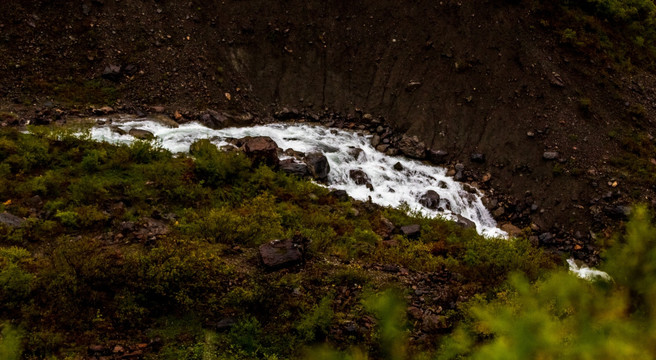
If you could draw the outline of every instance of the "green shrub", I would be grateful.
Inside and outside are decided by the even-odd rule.
[[[303,340],[310,342],[323,339],[327,335],[335,315],[332,308],[333,296],[329,295],[322,298],[319,303],[315,305],[312,309],[305,313],[304,315],[296,326],[296,329]]]

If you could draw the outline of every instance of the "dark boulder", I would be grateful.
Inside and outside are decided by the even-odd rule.
[[[419,236],[420,234],[421,228],[419,224],[411,224],[413,225],[402,226],[401,229],[401,233],[407,237],[410,238],[415,238]]]
[[[456,218],[455,223],[465,229],[474,229],[476,228],[476,224],[472,221],[458,214],[455,214]]]
[[[447,152],[443,150],[433,150],[431,149],[426,152],[427,158],[428,160],[434,164],[439,165],[443,164],[447,162],[448,152]]]
[[[308,167],[310,173],[313,178],[320,181],[324,181],[327,180],[330,167],[326,156],[319,152],[315,152],[307,155],[304,160],[305,163]]]
[[[242,139],[243,141],[242,149],[247,156],[253,160],[254,164],[258,164],[263,163],[269,166],[277,166],[279,162],[278,155],[277,157],[278,148],[277,144],[269,136],[260,136],[256,137],[250,137]]]
[[[486,158],[484,154],[480,153],[474,153],[470,155],[470,160],[475,163],[484,163],[486,160]]]
[[[112,81],[116,81],[120,80],[122,74],[121,69],[122,71],[121,66],[117,65],[114,65],[110,64],[104,68],[104,70],[102,74],[102,77],[108,80]]]
[[[424,143],[419,140],[417,136],[413,136],[403,135],[396,145],[397,148],[405,155],[412,158],[420,159],[424,159],[426,155],[426,147]]]
[[[204,114],[201,115],[201,120],[202,124],[206,126],[211,128],[216,129],[224,128],[227,123],[227,117],[220,113],[216,111],[212,110],[207,110]]]
[[[363,171],[359,169],[353,169],[349,171],[349,177],[358,185],[363,185],[370,184],[370,180],[367,174]]]
[[[393,166],[394,170],[401,171],[405,168],[403,166],[400,162],[396,162]]]
[[[419,200],[419,203],[429,209],[436,210],[439,206],[440,201],[440,197],[439,195],[436,191],[432,190],[428,190],[427,192],[423,194]]]
[[[284,240],[275,240],[263,245],[259,246],[259,252],[262,262],[266,268],[270,269],[270,270],[283,268],[292,266],[301,262],[303,258],[302,248],[290,239]]]
[[[301,177],[309,176],[310,174],[307,164],[297,162],[293,159],[286,159],[279,162],[279,169],[287,173]]]
[[[139,129],[134,128],[129,130],[128,134],[138,139],[145,140],[150,140],[154,138],[154,134],[149,131],[140,129]]]
[[[335,198],[339,201],[341,202],[345,202],[349,200],[349,196],[347,192],[344,190],[334,190],[330,192],[329,195]]]

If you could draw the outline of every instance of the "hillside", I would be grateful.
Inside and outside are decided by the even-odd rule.
[[[613,36],[602,31],[623,28],[597,21],[599,29],[573,15],[559,8],[521,2],[421,1],[409,6],[389,1],[324,3],[311,1],[271,2],[266,1],[194,2],[128,2],[107,0],[82,2],[10,1],[0,5],[4,15],[0,48],[5,60],[0,68],[3,81],[0,86],[5,112],[20,114],[20,120],[51,121],[89,105],[113,105],[124,112],[148,112],[159,106],[182,121],[200,118],[209,108],[225,114],[226,124],[241,125],[274,120],[274,116],[319,118],[327,122],[337,119],[359,122],[366,113],[392,127],[395,134],[417,135],[430,149],[448,151],[447,163],[464,163],[468,180],[490,190],[490,209],[501,222],[510,221],[521,228],[533,226],[537,234],[550,233],[561,239],[589,240],[589,234],[601,231],[623,213],[622,207],[636,201],[650,203],[654,198],[651,175],[627,176],[644,168],[654,170],[651,138],[654,103],[653,76],[643,55],[642,66],[629,66],[633,44],[621,46],[623,38],[607,40],[614,48],[595,44],[595,38]],[[557,152],[555,161],[544,161],[544,151]],[[484,154],[485,163],[472,162],[471,154]],[[482,183],[483,174],[491,173],[489,183]]]
[[[0,209],[19,218],[1,216],[0,282],[4,339],[21,339],[24,359],[57,356],[174,358],[218,347],[234,358],[303,357],[303,349],[323,343],[344,350],[354,345],[374,358],[391,357],[377,325],[386,321],[372,299],[388,288],[400,289],[401,297],[383,297],[382,307],[403,308],[410,321],[402,346],[410,356],[436,356],[437,343],[455,343],[454,355],[475,355],[472,349],[507,335],[506,323],[479,325],[497,307],[526,305],[564,281],[568,288],[558,295],[570,302],[581,291],[617,301],[611,323],[632,329],[646,325],[631,316],[650,311],[651,285],[637,286],[617,263],[637,254],[648,256],[651,243],[622,252],[617,246],[638,233],[650,235],[649,212],[656,206],[656,6],[652,0],[619,0],[389,1],[142,0],[27,1],[12,0],[0,2],[0,176]],[[120,147],[71,137],[66,127],[94,114],[164,115],[179,124],[195,121],[217,128],[287,121],[307,121],[376,135],[380,151],[403,154],[445,167],[460,180],[484,191],[486,206],[499,224],[517,231],[517,243],[486,239],[461,226],[349,199],[236,154],[224,154],[209,146],[194,156],[176,156],[146,141]],[[606,265],[624,278],[612,286],[571,284],[552,272],[568,257]],[[279,237],[303,248],[303,260],[279,272],[262,266],[259,246]],[[410,236],[400,229],[419,224],[421,231]],[[603,311],[587,313],[576,303],[577,314],[603,317]],[[619,237],[632,217],[635,231]],[[635,337],[634,351],[646,337]],[[649,260],[629,266],[636,271]]]

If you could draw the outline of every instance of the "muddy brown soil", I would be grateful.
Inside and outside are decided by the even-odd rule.
[[[429,0],[409,3],[385,0],[339,1],[294,0],[158,1],[93,0],[79,1],[28,1],[10,0],[0,3],[0,100],[5,111],[17,113],[23,122],[52,108],[67,112],[90,100],[140,112],[161,104],[171,114],[192,118],[210,109],[233,114],[239,124],[273,120],[273,115],[286,107],[293,115],[360,122],[366,113],[394,129],[395,133],[416,136],[432,149],[448,151],[447,162],[465,165],[465,180],[476,183],[488,192],[490,208],[500,222],[511,222],[521,228],[529,228],[536,241],[565,251],[593,253],[591,236],[625,219],[624,206],[639,200],[650,204],[655,199],[652,187],[634,184],[631,178],[608,164],[622,149],[617,137],[608,136],[626,129],[652,134],[656,100],[654,75],[635,68],[630,74],[561,44],[558,37],[522,2]],[[546,152],[557,152],[554,160],[544,160]],[[484,154],[484,161],[473,161],[471,154]]]

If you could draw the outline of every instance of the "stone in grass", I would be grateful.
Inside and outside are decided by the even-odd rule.
[[[414,238],[419,236],[420,234],[421,228],[419,224],[413,224],[401,227],[401,233],[407,237],[410,238]]]
[[[19,217],[14,215],[7,212],[3,212],[1,213],[0,214],[0,224],[4,225],[11,228],[22,227],[25,222],[25,220]]]
[[[303,258],[301,247],[293,242],[290,238],[283,240],[274,240],[266,244],[264,244],[259,247],[259,251],[262,262],[267,269],[274,270],[292,266],[301,262]]]

